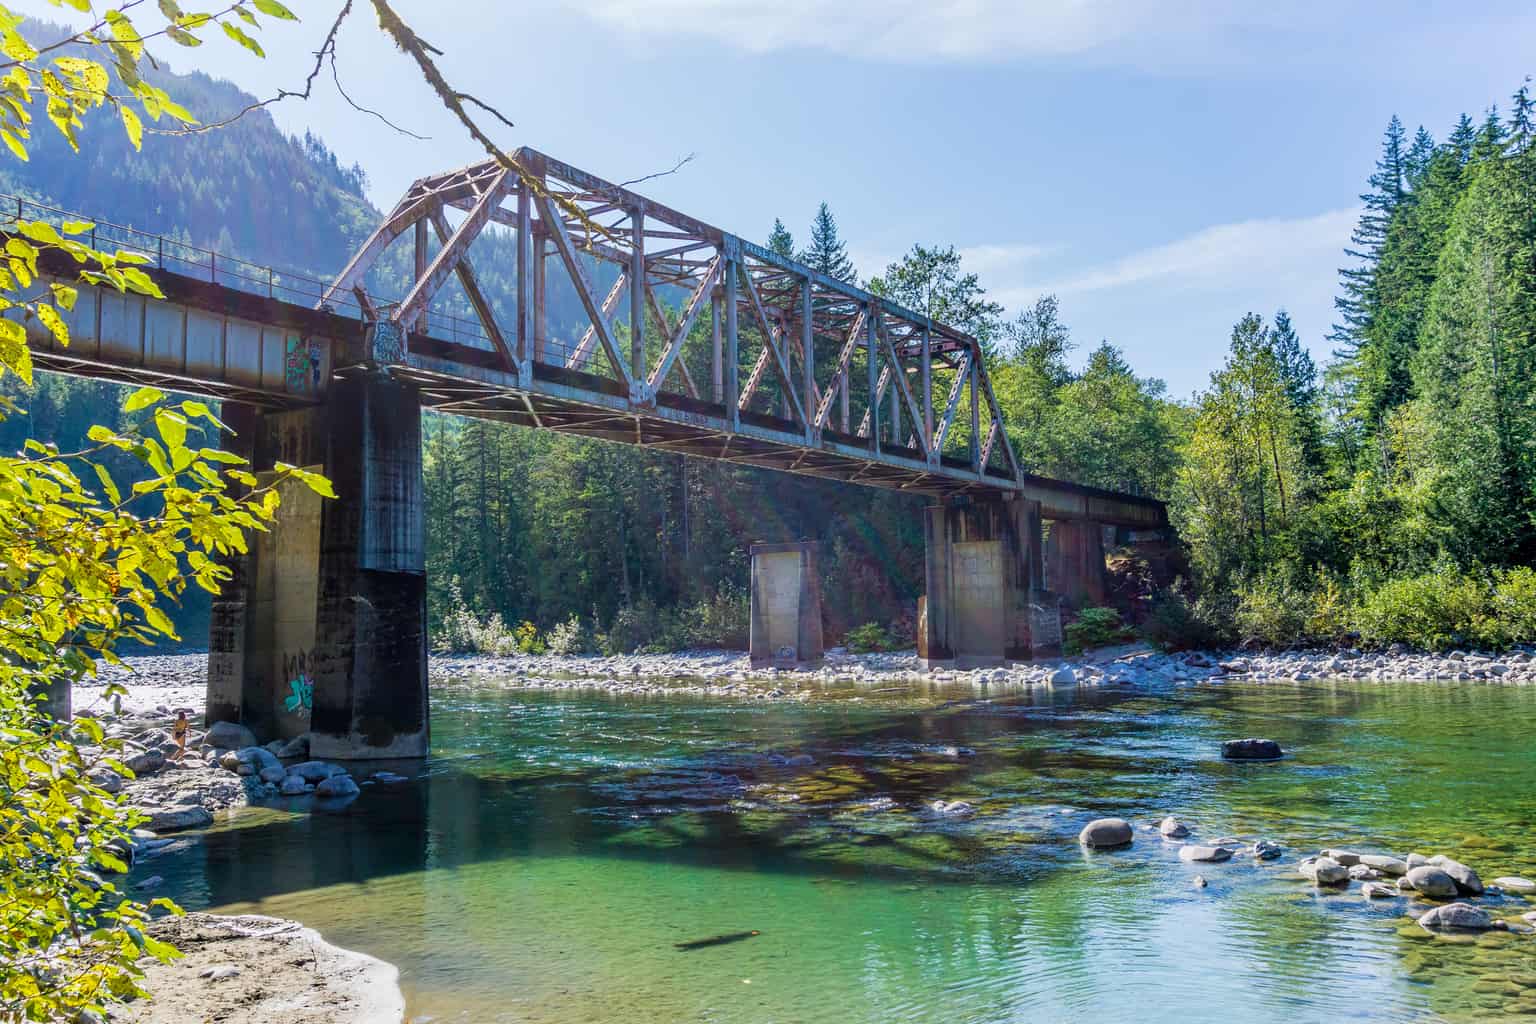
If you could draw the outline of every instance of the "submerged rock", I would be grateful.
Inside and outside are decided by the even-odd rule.
[[[1392,898],[1398,897],[1402,894],[1393,886],[1385,883],[1373,881],[1366,881],[1361,888],[1361,894],[1367,899]]]
[[[1183,838],[1191,834],[1188,826],[1175,816],[1167,816],[1159,823],[1159,830],[1162,835],[1169,838]]]
[[[301,775],[288,774],[281,781],[279,785],[280,794],[286,796],[295,796],[304,794],[310,786]]]
[[[307,782],[317,783],[336,774],[345,772],[339,766],[321,761],[307,761],[288,767],[287,774],[299,776]]]
[[[1254,858],[1262,860],[1272,860],[1281,856],[1284,848],[1279,844],[1273,841],[1265,839],[1259,839],[1253,844],[1252,851]]]
[[[1228,847],[1200,845],[1185,845],[1178,850],[1180,859],[1189,862],[1206,862],[1215,863],[1224,862],[1230,859],[1232,855],[1232,851]]]
[[[330,798],[357,796],[360,792],[360,788],[350,775],[344,774],[338,774],[327,777],[317,784],[315,791],[316,797]]]
[[[1520,876],[1502,876],[1494,879],[1494,883],[1507,891],[1521,894],[1536,893],[1536,882]]]
[[[936,813],[947,816],[965,816],[974,813],[974,807],[966,801],[960,800],[948,802],[941,799],[932,801],[929,806]]]
[[[1080,832],[1079,840],[1082,845],[1096,849],[1106,849],[1127,846],[1133,842],[1133,831],[1128,822],[1121,818],[1110,817],[1095,820],[1086,825]]]
[[[1348,870],[1329,856],[1305,857],[1298,865],[1297,870],[1305,877],[1321,885],[1334,885],[1346,883],[1348,879]]]
[[[1068,666],[1062,666],[1053,672],[1048,681],[1053,685],[1074,685],[1077,681],[1077,677],[1073,669]]]
[[[1283,757],[1283,751],[1280,745],[1272,739],[1258,738],[1248,738],[1244,739],[1224,741],[1222,745],[1222,758],[1233,760],[1274,760]]]
[[[1418,923],[1427,930],[1436,931],[1484,931],[1495,927],[1495,921],[1486,911],[1463,902],[1456,902],[1435,907],[1418,918]]]
[[[1432,898],[1449,898],[1457,895],[1458,890],[1455,880],[1438,866],[1427,865],[1411,868],[1399,882],[1399,888],[1410,889]]]
[[[213,818],[211,813],[200,805],[191,805],[166,808],[144,808],[149,817],[147,824],[150,829],[159,832],[180,830],[205,827],[212,824]]]
[[[1377,881],[1384,877],[1380,871],[1362,863],[1358,863],[1348,868],[1348,875],[1350,879],[1364,881]]]

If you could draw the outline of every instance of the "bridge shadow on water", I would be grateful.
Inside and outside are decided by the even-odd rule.
[[[546,736],[530,762],[510,762],[506,750],[439,756],[407,784],[366,787],[360,799],[340,810],[302,813],[307,801],[276,801],[265,820],[257,813],[205,834],[194,847],[173,855],[176,876],[199,876],[200,904],[219,905],[398,875],[525,858],[576,857],[658,861],[677,866],[799,875],[825,881],[885,879],[896,882],[1038,881],[1082,857],[1072,838],[1087,818],[1108,814],[1151,816],[1191,800],[1230,769],[1193,756],[1205,720],[1224,721],[1220,691],[1182,693],[1178,702],[1124,691],[1087,689],[1073,693],[1034,693],[984,702],[965,699],[930,709],[903,708],[848,720],[791,709],[759,733],[753,728],[666,756],[627,754],[622,739],[599,763],[567,766],[568,758],[540,756],[580,740],[581,722],[569,736]],[[507,694],[507,703],[543,709],[576,706],[592,716],[611,714],[638,733],[676,712],[675,699],[605,704],[606,698],[552,698]],[[973,815],[945,815],[930,808],[934,800],[971,802]],[[478,710],[453,726],[468,734],[484,720]],[[495,734],[495,741],[528,740],[527,733]],[[634,722],[637,705],[647,724]]]

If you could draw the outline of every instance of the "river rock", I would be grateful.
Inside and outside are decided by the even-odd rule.
[[[1252,851],[1254,858],[1262,860],[1272,860],[1280,857],[1283,852],[1283,846],[1273,841],[1265,839],[1259,839],[1253,844]]]
[[[166,762],[165,756],[158,747],[150,747],[125,758],[123,762],[137,776],[144,776],[158,771],[164,767]]]
[[[1405,860],[1406,865],[1409,870],[1429,864],[1429,859],[1421,854],[1415,853],[1409,853]]]
[[[1095,820],[1086,825],[1080,833],[1079,838],[1081,844],[1089,848],[1104,849],[1127,846],[1133,842],[1133,832],[1131,826],[1123,818],[1112,817]]]
[[[939,799],[931,802],[929,806],[936,813],[943,815],[955,817],[965,816],[973,813],[974,809],[972,805],[965,801],[959,800],[949,802]]]
[[[1322,855],[1330,858],[1347,868],[1361,863],[1361,856],[1354,852],[1336,849],[1327,849],[1322,852]]]
[[[1360,856],[1360,863],[1375,869],[1387,875],[1396,876],[1404,875],[1408,870],[1408,864],[1402,860],[1390,856],[1365,854]]]
[[[1321,885],[1333,885],[1346,883],[1348,879],[1347,869],[1331,858],[1323,856],[1305,858],[1298,863],[1297,870],[1305,877]]]
[[[220,767],[226,770],[231,771],[238,772],[242,764],[240,757],[236,751],[230,750],[221,755],[218,762]]]
[[[1361,894],[1367,899],[1394,898],[1401,895],[1395,887],[1385,883],[1374,881],[1366,881],[1361,887]]]
[[[1217,863],[1229,860],[1233,853],[1228,847],[1200,845],[1184,845],[1179,850],[1179,856],[1181,860],[1189,862],[1204,862]]]
[[[370,777],[370,781],[385,785],[396,785],[409,781],[407,777],[387,770],[381,770],[376,772]],[[963,803],[963,801],[959,801],[956,803]]]
[[[1283,750],[1275,740],[1261,738],[1246,738],[1246,739],[1223,741],[1222,746],[1222,758],[1233,760],[1274,760],[1283,757]]]
[[[1456,896],[1458,891],[1456,881],[1438,866],[1427,865],[1411,868],[1399,882],[1399,887],[1413,890],[1432,898],[1448,898]]]
[[[1483,931],[1495,927],[1495,921],[1486,911],[1463,902],[1456,902],[1434,907],[1418,918],[1418,923],[1427,930],[1466,931]]]
[[[1378,881],[1384,876],[1376,869],[1362,863],[1358,863],[1347,868],[1349,879],[1363,881]]]
[[[241,761],[251,763],[255,768],[257,773],[268,768],[281,768],[281,763],[276,755],[266,748],[255,745],[238,750],[237,755]]]
[[[277,753],[280,758],[289,759],[304,757],[308,757],[310,744],[309,734],[305,733],[288,740]]]
[[[1066,686],[1075,684],[1077,680],[1076,674],[1072,668],[1068,666],[1062,666],[1054,671],[1049,678],[1049,682],[1053,685],[1059,685]]]
[[[289,796],[303,795],[308,789],[309,785],[302,776],[294,774],[286,774],[279,784],[280,795]]]
[[[229,749],[234,750],[256,746],[256,737],[248,728],[235,722],[221,721],[210,726],[204,737],[204,745],[218,749]]]
[[[123,787],[123,777],[113,770],[105,768],[99,768],[89,773],[87,777],[90,782],[110,794],[119,793]]]
[[[262,782],[272,784],[276,784],[280,783],[287,777],[287,773],[281,765],[262,768],[259,773],[259,777]]]
[[[1494,879],[1494,883],[1509,892],[1523,894],[1536,893],[1536,882],[1520,876],[1502,876]]]
[[[325,798],[349,797],[359,795],[360,789],[351,776],[343,773],[329,776],[318,783],[315,790],[315,796]]]
[[[1169,838],[1183,838],[1189,835],[1190,831],[1186,824],[1176,817],[1167,815],[1159,824],[1159,830],[1162,835]]]
[[[287,770],[287,774],[299,776],[307,782],[317,783],[334,775],[345,772],[340,767],[323,761],[308,761],[290,766]]]
[[[1453,879],[1460,894],[1474,896],[1484,894],[1485,887],[1476,872],[1464,864],[1442,855],[1429,858],[1429,864],[1438,867]]]
[[[212,824],[213,820],[212,814],[200,805],[191,805],[157,808],[144,808],[149,817],[147,824],[149,828],[157,832],[174,831],[205,827]]]

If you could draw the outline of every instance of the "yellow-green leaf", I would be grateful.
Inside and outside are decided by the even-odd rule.
[[[127,134],[135,150],[139,150],[142,144],[143,128],[141,120],[131,108],[124,104],[119,104],[119,111]]]
[[[127,413],[135,412],[161,401],[167,396],[157,388],[147,386],[139,389],[124,402],[123,410]]]

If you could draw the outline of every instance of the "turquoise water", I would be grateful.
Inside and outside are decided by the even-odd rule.
[[[1181,1021],[1486,1020],[1536,1012],[1536,938],[1499,933],[1456,941],[1430,938],[1404,915],[1408,902],[1319,892],[1292,872],[1296,857],[1329,844],[1392,852],[1449,852],[1489,877],[1536,872],[1536,690],[1428,684],[1218,685],[1148,693],[1071,690],[977,700],[826,693],[804,703],[537,695],[486,685],[433,690],[434,757],[405,786],[371,787],[344,812],[308,814],[280,806],[243,812],[187,849],[147,863],[184,905],[294,916],[339,943],[397,963],[412,1019],[441,1021],[828,1022]],[[1272,837],[1288,847],[1279,863],[1186,864],[1145,823],[1176,812],[1205,836]],[[1120,814],[1139,826],[1135,845],[1125,852],[1085,855],[1074,837],[1088,819]],[[1238,765],[1219,760],[1221,738],[1271,735],[1294,753],[1281,763]],[[970,801],[976,813],[954,820],[927,809],[933,799]],[[1494,909],[1509,918],[1536,906],[1512,899]],[[736,940],[687,950],[676,945],[723,934]]]

